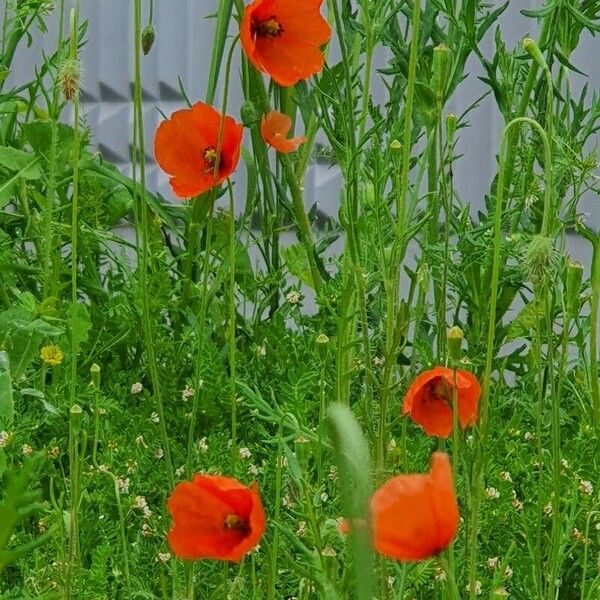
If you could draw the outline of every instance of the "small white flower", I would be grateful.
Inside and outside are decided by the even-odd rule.
[[[395,439],[396,438],[391,438],[389,442],[388,443],[388,452],[393,452],[397,447],[397,443]]]
[[[134,500],[134,504],[136,508],[143,509],[147,507],[147,502],[144,496],[136,496]]]
[[[156,558],[156,560],[160,562],[167,563],[171,558],[171,554],[167,552],[163,553],[159,553]]]
[[[143,523],[142,526],[141,530],[142,536],[147,537],[151,536],[152,534],[152,530],[150,526],[146,523]]]
[[[183,465],[176,469],[175,473],[177,477],[182,477],[185,472],[185,466]]]
[[[513,573],[513,571],[511,567],[507,565],[504,570],[503,576],[505,579],[509,579],[512,577]]]
[[[551,502],[548,502],[543,508],[543,512],[548,516],[552,516],[553,512],[553,510]]]
[[[150,419],[151,422],[157,424],[160,422],[160,418],[157,412],[152,412]]]
[[[298,304],[300,301],[301,297],[299,292],[295,291],[290,291],[286,296],[286,300],[289,304],[294,305]]]
[[[526,441],[533,441],[535,438],[535,434],[534,434],[530,432],[525,432],[523,436],[523,439]]]
[[[388,576],[387,580],[387,584],[388,590],[392,590],[396,581],[396,577],[390,576]]]
[[[152,516],[152,512],[150,508],[147,506],[142,509],[142,510],[144,518],[149,518]]]
[[[513,482],[511,475],[508,471],[502,471],[500,474],[500,479],[507,482]]]
[[[194,389],[186,385],[182,392],[182,399],[185,403],[186,402],[190,399],[189,398],[193,397],[195,392]]]
[[[250,450],[246,447],[243,447],[239,449],[239,454],[240,458],[245,459],[249,459],[252,455]]]
[[[512,503],[513,508],[518,512],[521,512],[523,509],[523,502],[518,499],[517,497],[513,498]]]
[[[117,486],[121,494],[127,494],[129,493],[130,479],[128,478],[124,478],[120,477],[118,478],[117,479]]]
[[[9,432],[5,431],[0,431],[0,448],[3,448],[7,446],[12,436],[13,435]]]
[[[591,482],[587,480],[580,480],[579,486],[579,490],[583,493],[587,495],[591,495],[593,492],[593,486]]]
[[[130,393],[135,395],[140,394],[143,390],[143,386],[141,382],[136,382],[132,384],[131,388]]]
[[[101,473],[108,473],[109,470],[107,465],[102,464],[98,466],[98,471]]]
[[[200,452],[205,453],[207,452],[209,447],[207,441],[207,439],[208,438],[204,437],[199,440],[198,445]]]
[[[258,357],[265,357],[267,352],[266,346],[263,344],[261,345],[256,347],[255,352]]]
[[[473,591],[474,591],[476,595],[481,595],[482,591],[482,586],[481,582],[477,580],[477,581],[474,582],[473,587]],[[467,592],[471,592],[471,583],[467,584],[466,589]]]
[[[327,493],[326,492],[322,492],[320,496],[321,502],[325,503],[326,502],[328,501],[329,497]]]
[[[307,531],[307,525],[306,521],[300,521],[298,524],[298,528],[296,533],[299,537],[303,537],[306,535]]]
[[[332,465],[329,470],[328,478],[335,483],[338,479],[338,471],[337,467],[338,466]]]
[[[374,357],[372,363],[374,367],[379,368],[384,366],[385,362],[385,357]]]
[[[33,453],[33,449],[30,445],[26,444],[25,443],[22,447],[22,454],[27,457],[32,455]]]
[[[494,557],[492,557],[487,559],[487,565],[488,569],[492,570],[497,568],[499,564],[500,560],[498,556]]]
[[[142,448],[146,448],[148,447],[146,443],[145,442],[144,437],[141,435],[140,435],[136,437],[135,441],[138,446]]]
[[[570,467],[570,465],[568,461],[567,460],[563,458],[560,462],[561,466],[565,469],[569,469]]]
[[[248,474],[251,475],[255,477],[257,476],[259,472],[259,468],[254,464],[250,464],[248,468]]]
[[[282,501],[282,505],[286,508],[290,508],[290,509],[294,507],[294,503],[289,496],[287,494],[283,496]]]
[[[488,487],[485,491],[487,498],[492,499],[497,499],[500,497],[500,493],[496,488],[492,487]]]
[[[321,555],[324,556],[329,557],[333,557],[337,556],[337,552],[331,546],[327,546],[321,551]]]
[[[436,581],[440,581],[441,582],[446,581],[447,577],[447,573],[446,572],[441,566],[437,566],[434,571],[434,577]]]
[[[158,460],[161,460],[164,456],[164,452],[162,448],[157,448],[154,453],[154,458]]]

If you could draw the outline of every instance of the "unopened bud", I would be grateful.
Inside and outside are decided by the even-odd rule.
[[[447,345],[449,358],[453,361],[459,361],[461,357],[462,351],[462,344],[464,337],[463,331],[457,326],[454,326],[447,331]]]
[[[533,39],[529,38],[525,38],[523,41],[523,47],[534,60],[540,68],[546,71],[548,70],[548,66],[546,61],[539,47]]]
[[[95,363],[91,366],[90,371],[92,379],[92,385],[97,389],[99,389],[100,385],[100,377],[101,369],[99,365]]]
[[[450,71],[452,52],[446,44],[440,44],[433,49],[433,74],[431,84],[433,90],[438,104],[442,104],[445,97]]]
[[[401,142],[397,139],[395,139],[391,141],[390,146],[390,150],[393,152],[398,152],[401,150],[402,146]]]
[[[141,42],[142,50],[144,55],[148,55],[152,48],[155,40],[155,30],[154,25],[150,23],[144,27],[141,36]]]
[[[327,335],[322,333],[316,338],[316,342],[319,354],[322,361],[326,361],[328,350],[329,339]]]
[[[566,287],[566,310],[568,317],[575,317],[579,311],[580,305],[580,290],[583,278],[583,266],[578,262],[569,260],[567,264]]]
[[[457,118],[455,114],[451,113],[446,116],[446,131],[447,137],[449,144],[452,144],[455,134],[457,126]]]
[[[78,404],[74,404],[70,410],[70,420],[71,426],[74,432],[78,433],[80,429],[81,421],[83,413],[83,409]]]
[[[240,110],[240,114],[242,122],[245,127],[252,127],[258,122],[259,118],[256,108],[252,101],[248,100],[243,102]]]

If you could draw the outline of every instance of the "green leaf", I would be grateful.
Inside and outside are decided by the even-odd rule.
[[[12,381],[11,377],[9,357],[7,351],[0,351],[0,430],[9,429],[12,425],[14,417],[14,405]]]
[[[314,289],[314,283],[311,272],[310,265],[306,252],[303,246],[298,243],[285,248],[281,251],[283,258],[290,273],[299,279],[305,284]]]
[[[24,124],[22,126],[25,136],[35,153],[49,161],[51,151],[52,133],[53,124],[48,121],[35,121],[30,123]],[[56,128],[56,160],[60,163],[65,163],[70,160],[70,155],[73,144],[73,129],[67,125],[62,123],[54,124]]]
[[[0,165],[13,172],[18,171],[18,176],[27,179],[38,179],[41,175],[41,171],[38,164],[39,158],[26,152],[7,146],[0,146]]]
[[[540,323],[544,316],[544,312],[541,305],[531,302],[524,307],[514,320],[510,323],[506,338],[508,342],[519,338],[529,338],[532,331],[538,329]]]

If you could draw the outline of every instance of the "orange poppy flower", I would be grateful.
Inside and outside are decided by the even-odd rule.
[[[403,414],[409,414],[414,421],[423,427],[427,435],[447,438],[453,430],[453,411],[452,407],[455,385],[453,369],[438,366],[432,369],[420,374],[413,382],[406,393],[403,404]],[[456,387],[458,422],[463,429],[475,423],[478,417],[478,403],[481,392],[481,387],[475,375],[467,371],[457,369],[456,376]]]
[[[265,529],[265,517],[256,482],[249,488],[232,478],[216,475],[207,475],[197,474],[191,482],[182,482],[177,485],[168,501],[168,508],[174,523],[168,535],[168,540],[173,553],[180,558],[189,559],[199,559],[206,558],[239,562],[246,553],[256,546]]]
[[[415,561],[427,559],[438,554],[450,545],[456,533],[459,521],[459,512],[452,479],[452,470],[448,456],[441,452],[436,452],[432,455],[430,472],[426,474],[414,474],[397,476],[389,480],[373,494],[370,504],[374,547],[379,553],[397,560],[406,561]]]
[[[323,0],[256,0],[245,8],[241,24],[241,43],[250,62],[259,70],[269,75],[281,86],[291,86],[321,71],[324,64],[324,58],[320,47],[329,41],[331,34],[331,27],[319,13]]]
[[[303,143],[307,141],[306,136],[299,136],[289,139],[286,137],[292,126],[292,121],[289,116],[276,111],[272,111],[263,117],[261,124],[261,135],[266,144],[274,147],[278,152],[285,153],[289,153],[295,151]]]
[[[170,183],[175,195],[181,198],[189,198],[203,193],[220,184],[232,174],[239,161],[243,127],[230,116],[225,116],[221,143],[219,147],[219,136],[221,124],[221,115],[210,105],[199,102],[190,108],[177,111],[171,115],[170,119],[163,121],[157,129],[154,142],[154,150],[156,159],[161,168],[171,176]],[[214,172],[218,161],[218,171]]]

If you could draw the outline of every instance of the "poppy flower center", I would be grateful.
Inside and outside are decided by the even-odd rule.
[[[247,522],[235,513],[229,513],[225,519],[224,524],[224,529],[240,531],[240,532],[245,533],[249,531],[249,526]]]
[[[452,395],[450,390],[447,384],[442,378],[436,380],[432,383],[430,388],[432,393],[436,399],[448,402],[452,400]]]
[[[209,167],[214,167],[216,163],[218,156],[216,149],[213,147],[207,147],[204,152],[204,160]]]
[[[275,16],[273,16],[263,21],[253,22],[252,27],[253,32],[255,36],[262,37],[268,37],[273,38],[282,35],[283,29],[280,23]]]

